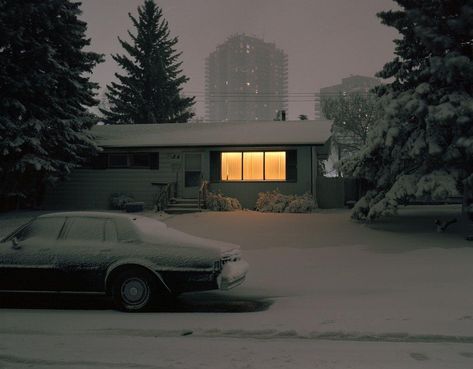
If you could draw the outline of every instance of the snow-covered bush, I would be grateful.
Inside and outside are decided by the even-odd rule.
[[[229,211],[240,210],[243,208],[237,198],[227,197],[218,192],[216,193],[211,192],[208,192],[207,197],[207,209],[215,211]]]
[[[263,212],[275,212],[279,213],[283,212],[292,213],[297,213],[310,212],[317,207],[311,195],[307,193],[301,196],[295,195],[283,195],[277,188],[276,190],[265,192],[261,192],[258,194],[258,198],[256,202],[256,210]]]
[[[115,193],[110,196],[110,205],[112,209],[119,210],[124,210],[127,203],[135,201],[134,197],[130,194],[122,193]]]
[[[304,195],[300,196],[295,195],[293,199],[288,205],[285,209],[284,212],[289,213],[308,213],[313,211],[316,207],[316,206],[315,202],[313,198],[309,193],[305,193]]]

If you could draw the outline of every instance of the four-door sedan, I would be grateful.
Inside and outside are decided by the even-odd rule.
[[[243,283],[249,265],[241,258],[239,246],[233,244],[195,237],[168,227],[165,223],[146,217],[129,214],[97,212],[63,212],[39,216],[0,241],[0,291],[42,291],[104,293],[112,296],[118,308],[125,311],[141,311],[163,302],[170,296],[185,292],[218,289],[229,289]]]

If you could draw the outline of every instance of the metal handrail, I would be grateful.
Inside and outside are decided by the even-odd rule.
[[[155,203],[156,208],[156,212],[165,210],[171,198],[175,197],[175,193],[176,183],[172,182],[168,182],[170,183],[152,183],[156,185],[161,185],[162,187],[160,191],[157,196]]]
[[[207,206],[207,202],[208,186],[209,182],[204,180],[202,180],[201,183],[199,190],[198,197],[198,207],[200,211],[203,207],[205,209]]]

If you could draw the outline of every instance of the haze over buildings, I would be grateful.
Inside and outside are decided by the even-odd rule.
[[[334,85],[349,74],[372,76],[393,58],[394,40],[399,35],[393,28],[382,25],[375,14],[380,11],[395,8],[393,0],[359,0],[355,1],[341,0],[245,0],[233,1],[211,0],[160,0],[159,4],[170,27],[172,36],[179,36],[178,51],[182,51],[183,71],[190,79],[184,88],[186,96],[196,96],[196,117],[205,117],[205,59],[227,36],[244,32],[273,43],[288,54],[288,120],[296,119],[300,113],[312,118],[314,113],[314,92],[325,86]],[[114,73],[120,71],[110,55],[114,53],[123,53],[116,36],[128,41],[127,30],[133,30],[128,14],[136,15],[136,8],[142,4],[143,0],[82,0],[83,19],[88,25],[87,33],[91,40],[91,49],[105,54],[107,60],[94,69],[93,79],[99,83],[102,89],[109,83],[115,80]]]
[[[316,94],[315,104],[314,109],[315,115],[315,119],[323,118],[323,115],[321,107],[321,101],[325,98],[333,96],[335,97],[340,94],[359,93],[367,93],[374,87],[380,84],[382,82],[377,78],[369,77],[367,76],[353,75],[342,79],[341,83],[331,86],[320,88],[320,92]]]
[[[287,111],[288,65],[288,59],[287,54],[273,43],[269,43],[255,37],[241,34],[231,36],[206,58],[206,120],[211,121],[273,120],[279,111]]]

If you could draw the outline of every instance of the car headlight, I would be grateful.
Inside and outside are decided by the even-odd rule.
[[[231,262],[239,261],[241,258],[241,253],[239,249],[236,249],[229,251],[222,254],[221,258],[222,268],[226,263]]]
[[[232,249],[234,250],[227,251],[222,253],[220,260],[215,261],[214,264],[214,271],[219,272],[222,270],[225,264],[231,262],[235,262],[241,260],[241,251],[238,249]]]

